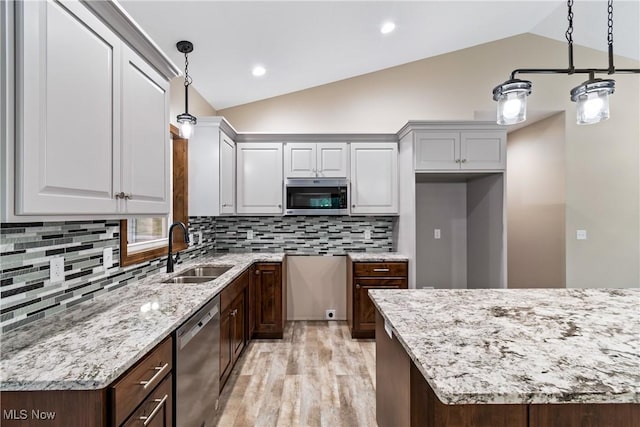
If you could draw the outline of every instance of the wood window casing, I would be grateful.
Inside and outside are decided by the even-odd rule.
[[[179,137],[179,131],[174,125],[170,125],[170,133],[173,141],[172,146],[173,163],[172,178],[173,185],[172,190],[172,194],[173,222],[179,221],[188,226],[188,140]],[[127,227],[128,220],[120,220],[120,266],[128,266],[161,257],[167,255],[168,245],[165,245],[151,249],[132,253],[128,253]],[[187,248],[180,230],[173,235],[173,253]]]

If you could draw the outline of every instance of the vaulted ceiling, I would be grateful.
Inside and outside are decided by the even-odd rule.
[[[256,1],[184,1],[120,0],[121,4],[179,68],[184,69],[184,56],[176,50],[175,43],[180,40],[188,40],[194,43],[194,52],[189,55],[189,71],[199,92],[217,109],[221,109],[300,90],[524,33],[532,33],[564,41],[567,24],[566,3],[562,1]],[[574,43],[605,51],[607,46],[607,1],[579,0],[574,3]],[[614,1],[614,45],[616,54],[640,60],[640,1]],[[397,28],[389,34],[381,34],[380,27],[386,21],[393,21]],[[254,78],[251,69],[256,65],[265,66],[266,75]],[[539,64],[564,68],[567,64]],[[606,54],[602,63],[594,66],[606,67]]]

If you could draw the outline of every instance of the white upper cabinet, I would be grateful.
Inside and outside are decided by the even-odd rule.
[[[16,99],[15,166],[15,204],[6,216],[27,215],[42,217],[78,215],[115,218],[131,214],[165,215],[169,212],[169,176],[168,79],[154,70],[148,63],[130,49],[113,30],[78,1],[15,2],[15,95]]]
[[[347,159],[348,147],[346,143],[303,143],[293,142],[284,144],[284,174],[286,178],[345,177],[348,175],[347,170],[348,161]]]
[[[125,203],[126,214],[164,214],[169,211],[170,175],[169,135],[167,131],[168,113],[168,93],[169,83],[165,80],[128,47],[123,46],[122,103],[122,190],[125,194]]]
[[[120,104],[120,87],[121,45],[119,39],[103,24],[79,3],[16,2],[18,15],[23,17],[16,22],[18,51],[23,61],[17,61],[16,85],[19,100],[16,174],[17,214],[96,214],[117,212],[118,202],[114,197],[115,192],[120,191],[120,117],[113,107]]]
[[[216,216],[235,213],[236,153],[236,145],[232,138],[222,130],[223,123],[226,124],[221,117],[199,117],[195,132],[188,144],[189,204],[188,210],[190,216]]]
[[[415,132],[415,171],[456,170],[480,171],[487,170],[504,170],[506,166],[506,137],[505,132],[495,131],[429,131],[420,130]]]
[[[236,178],[236,146],[232,139],[228,137],[222,130],[220,133],[220,214],[235,214]]]
[[[281,214],[283,199],[283,162],[282,143],[237,143],[237,214]]]
[[[351,163],[350,171],[351,187],[351,213],[355,215],[372,215],[379,214],[386,215],[398,213],[398,143],[351,143],[351,151],[350,155]]]

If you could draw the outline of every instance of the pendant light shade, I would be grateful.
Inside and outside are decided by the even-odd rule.
[[[192,137],[194,131],[194,127],[197,123],[196,117],[188,113],[188,89],[192,82],[192,80],[188,72],[188,53],[193,52],[193,44],[188,41],[179,41],[176,46],[178,51],[185,54],[185,78],[184,82],[185,92],[185,112],[177,116],[177,120],[179,129],[179,135],[181,138],[188,139]]]
[[[614,64],[613,41],[613,0],[608,0],[606,14],[607,24],[608,68],[578,68],[574,67],[573,42],[573,6],[574,0],[567,0],[567,13],[568,27],[565,34],[568,44],[568,55],[569,63],[567,68],[523,68],[512,70],[509,80],[493,89],[493,98],[497,103],[497,123],[501,125],[510,125],[522,122],[526,119],[526,103],[527,97],[531,92],[531,81],[515,79],[517,74],[563,74],[567,75],[582,74],[588,74],[590,79],[570,91],[570,99],[576,103],[576,117],[578,125],[598,123],[609,118],[609,95],[614,94],[615,80],[595,78],[596,74],[606,74],[610,75],[618,73],[640,74],[640,68],[616,68]]]
[[[591,79],[578,86],[571,90],[571,100],[576,102],[576,116],[577,124],[581,125],[586,124],[593,124],[609,119],[609,95],[614,93],[615,85],[615,81],[610,79]]]
[[[528,95],[531,93],[531,82],[525,80],[511,79],[494,88],[493,93],[493,99],[498,102],[497,109],[497,123],[503,125],[509,125],[519,123],[526,120],[526,103]]]

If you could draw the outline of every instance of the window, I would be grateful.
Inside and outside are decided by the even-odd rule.
[[[165,217],[158,217],[154,218],[139,218],[120,221],[120,266],[127,266],[160,257],[167,254],[167,238],[169,219]],[[173,169],[172,173],[173,187],[173,204],[172,221],[178,221],[188,224],[187,199],[187,157],[188,141],[179,137],[178,129],[171,124],[170,129],[172,140]],[[173,250],[177,251],[187,249],[182,234],[178,232],[174,234]]]

